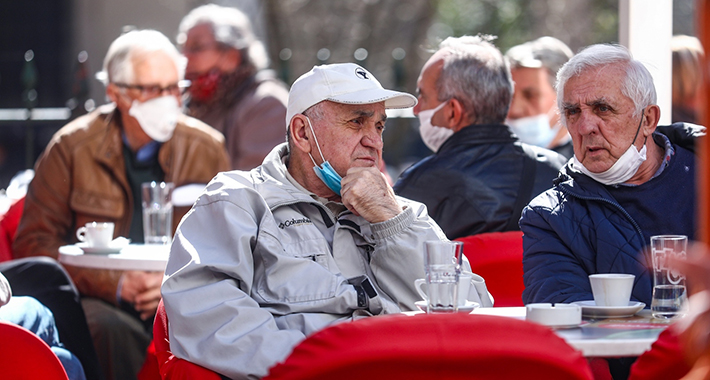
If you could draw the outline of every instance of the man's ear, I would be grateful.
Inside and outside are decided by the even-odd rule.
[[[113,102],[117,104],[119,99],[119,95],[118,93],[119,89],[115,84],[111,83],[109,83],[106,88],[106,93],[108,98]]]
[[[291,120],[289,126],[289,132],[293,148],[301,151],[305,153],[311,153],[311,146],[310,139],[312,138],[312,134],[305,116],[301,114],[296,114]]]
[[[655,105],[647,106],[643,113],[642,128],[642,132],[643,136],[647,137],[651,135],[655,131],[657,126],[660,119],[660,110],[659,106]]]
[[[473,116],[468,114],[463,104],[456,98],[452,98],[449,102],[450,102],[450,109],[447,113],[447,120],[451,129],[455,132],[459,132],[458,131],[472,123],[473,119]]]
[[[118,108],[122,110],[128,110],[131,106],[130,99],[126,95],[121,93],[121,89],[113,83],[109,83],[106,89],[106,93],[110,100],[116,104]]]

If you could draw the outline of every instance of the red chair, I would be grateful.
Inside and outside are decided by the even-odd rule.
[[[153,329],[153,341],[151,344],[153,353],[149,346],[148,356],[138,376],[142,380],[154,379],[171,380],[187,380],[192,379],[215,380],[221,380],[221,376],[210,370],[186,360],[175,357],[170,351],[170,347],[168,331],[168,320],[165,311],[162,298],[157,309]]]
[[[481,315],[455,314],[420,314],[415,316],[397,315],[372,317],[335,325],[314,334],[298,345],[284,362],[274,366],[263,380],[314,380],[337,379],[341,380],[382,379],[398,380],[463,379],[524,379],[528,380],[547,379],[593,379],[591,371],[583,356],[547,327],[511,318]]]
[[[21,199],[15,200],[5,214],[0,215],[0,262],[7,261],[13,259],[12,245],[23,212],[25,199],[23,196]]]
[[[522,259],[522,231],[510,231],[508,232],[500,232],[486,233],[455,239],[464,243],[464,253],[470,263],[473,272],[481,276],[485,279],[487,287],[494,299],[496,307],[517,306],[523,306],[522,293],[524,289]]]
[[[656,341],[652,345],[650,350],[641,355],[634,363],[631,368],[628,380],[675,380],[683,378],[692,368],[685,360],[682,347],[677,334],[672,328],[667,328],[661,333]]]
[[[0,375],[3,379],[24,380],[33,380],[37,379],[50,380],[68,380],[67,375],[60,361],[48,345],[37,336],[25,328],[8,322],[0,321],[0,335],[2,343],[0,343]]]

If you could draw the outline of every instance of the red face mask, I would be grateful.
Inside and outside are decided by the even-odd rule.
[[[213,69],[201,74],[186,75],[186,79],[190,80],[191,84],[189,89],[192,99],[198,102],[208,102],[213,98],[217,90],[220,80],[221,75],[218,69]]]

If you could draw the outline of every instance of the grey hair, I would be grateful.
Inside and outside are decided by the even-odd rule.
[[[254,35],[250,21],[243,12],[235,8],[221,6],[213,4],[208,4],[196,8],[189,12],[181,21],[177,38],[178,44],[182,47],[187,37],[189,30],[199,25],[209,25],[215,38],[218,43],[226,47],[235,49],[241,52],[245,63],[259,70],[267,68],[269,63],[268,57],[264,45]]]
[[[634,117],[638,117],[647,106],[656,104],[657,100],[656,91],[652,75],[640,61],[635,60],[628,49],[624,46],[613,44],[596,44],[585,48],[577,54],[560,69],[557,75],[557,82],[556,86],[558,107],[561,111],[564,97],[564,89],[567,82],[571,77],[580,75],[586,70],[613,64],[622,64],[626,66],[626,76],[621,85],[621,93],[629,98],[635,103]]]
[[[548,73],[548,77],[551,87],[555,87],[556,75],[559,70],[573,55],[572,50],[563,42],[556,38],[548,36],[544,36],[534,40],[513,47],[508,50],[505,55],[512,69],[521,67],[534,68],[545,68]]]
[[[501,53],[491,42],[495,37],[487,35],[450,37],[440,43],[439,50],[447,53],[443,58],[444,63],[437,84],[438,100],[443,101],[454,98],[461,102],[469,117],[474,116],[473,124],[502,123],[507,115],[513,92],[513,83],[508,64]]]
[[[178,72],[178,80],[183,79],[185,67],[184,59],[166,36],[155,30],[134,30],[123,34],[113,41],[109,48],[104,60],[102,72],[96,76],[106,85],[109,83],[122,83],[131,84],[135,78],[134,67],[132,61],[134,57],[148,54],[156,52],[163,52],[169,56],[174,62]]]
[[[329,101],[323,100],[311,106],[299,114],[305,115],[309,119],[311,123],[325,119],[325,103]],[[287,141],[290,152],[292,147],[292,142],[290,134],[290,120],[287,126]]]

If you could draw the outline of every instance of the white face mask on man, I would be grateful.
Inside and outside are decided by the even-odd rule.
[[[573,167],[596,181],[606,185],[614,185],[623,183],[634,177],[640,166],[647,158],[646,154],[647,150],[645,143],[640,151],[635,148],[634,143],[638,135],[643,119],[643,114],[635,136],[630,146],[625,152],[610,168],[603,172],[599,173],[590,172],[577,158],[575,153],[573,157]]]
[[[521,142],[545,148],[549,147],[550,144],[556,135],[560,128],[560,123],[556,124],[554,127],[550,128],[550,117],[546,114],[539,114],[539,115],[506,120],[506,124],[511,128],[512,132],[518,136]]]
[[[431,120],[434,114],[444,107],[447,101],[432,109],[421,111],[419,112],[418,117],[420,124],[419,132],[422,139],[426,146],[434,152],[438,151],[440,147],[454,132],[453,130],[446,128],[431,125]]]
[[[153,140],[159,142],[165,142],[171,138],[175,129],[177,122],[177,118],[181,111],[177,99],[173,96],[167,95],[141,102],[134,100],[129,111],[129,115],[133,116],[138,122],[145,133]]]

